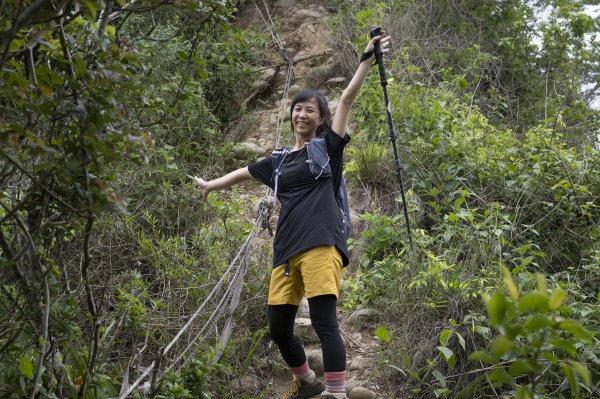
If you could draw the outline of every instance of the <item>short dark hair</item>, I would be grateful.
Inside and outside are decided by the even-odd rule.
[[[312,89],[305,89],[293,97],[290,108],[290,118],[292,118],[293,110],[296,104],[314,99],[316,100],[323,123],[318,127],[316,132],[318,136],[324,135],[331,127],[332,123],[332,115],[328,105],[328,101],[325,96],[316,90]],[[293,124],[291,124],[292,130],[293,132]]]

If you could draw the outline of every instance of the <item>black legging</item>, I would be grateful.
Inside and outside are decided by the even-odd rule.
[[[324,368],[325,372],[336,372],[345,371],[346,361],[346,353],[337,322],[336,311],[336,295],[323,295],[308,299],[311,322],[320,340],[323,354]],[[299,339],[293,334],[294,322],[298,307],[293,305],[269,305],[269,324],[271,337],[278,347],[283,358],[290,367],[300,367],[306,360],[306,356]]]

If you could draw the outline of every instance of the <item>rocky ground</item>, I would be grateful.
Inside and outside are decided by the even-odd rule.
[[[255,95],[263,105],[250,113],[230,134],[230,139],[236,141],[236,153],[241,160],[250,155],[267,156],[276,145],[276,133],[279,125],[282,131],[280,142],[285,145],[293,142],[289,126],[289,104],[293,96],[305,87],[317,88],[328,96],[331,110],[335,110],[339,96],[348,79],[338,55],[334,49],[336,43],[327,23],[331,15],[322,2],[314,0],[300,1],[281,0],[277,1],[255,1],[246,4],[240,14],[238,24],[243,28],[253,26],[266,32],[272,31],[274,38],[261,70],[262,78],[255,83]],[[375,316],[372,311],[362,310],[348,314],[340,310],[339,319],[347,349],[348,391],[351,399],[383,398],[374,380],[374,367],[380,361],[381,343],[373,337],[373,329],[368,322]],[[296,323],[296,333],[305,344],[309,362],[319,377],[323,377],[323,363],[317,337],[310,325],[307,302],[303,302]],[[276,347],[271,345],[272,358],[282,365],[269,383],[267,398],[282,398],[288,386],[290,375]],[[293,60],[293,74],[290,84],[286,85],[288,70],[284,55]],[[265,383],[249,377],[238,383],[250,388]],[[246,188],[259,199],[264,195],[264,189],[253,185]],[[270,240],[270,236],[261,234],[263,240]],[[287,85],[289,89],[287,97],[283,97]]]

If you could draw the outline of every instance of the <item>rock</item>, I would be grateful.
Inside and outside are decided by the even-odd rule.
[[[289,87],[288,92],[288,98],[293,98],[296,94],[300,93],[303,89],[301,86],[297,85],[293,85]]]
[[[325,84],[329,87],[338,87],[344,85],[347,81],[348,80],[344,77],[335,77],[326,81]]]
[[[375,399],[377,395],[376,394],[376,393],[368,389],[361,387],[357,387],[351,390],[349,397],[351,399]]]
[[[318,337],[315,331],[312,326],[310,319],[304,318],[299,318],[295,320],[295,333],[303,342],[310,343],[318,343],[319,341]]]
[[[302,50],[297,53],[296,54],[293,58],[294,58],[294,62],[297,62],[307,55],[306,51],[304,50]]]
[[[320,348],[314,348],[312,349],[305,349],[307,360],[311,368],[317,376],[324,376],[324,365],[323,363],[322,352]]]
[[[239,386],[244,390],[253,390],[261,386],[262,384],[260,380],[256,377],[252,375],[244,375],[239,381]]]
[[[301,9],[296,12],[296,17],[300,19],[319,19],[323,17],[323,15],[317,11],[312,10],[308,9]]]
[[[349,378],[348,378],[346,387],[350,392],[356,388],[360,387],[363,388],[369,385],[368,384],[367,382],[359,379],[355,379],[351,377]]]
[[[328,106],[331,111],[335,111],[339,103],[340,102],[336,100],[332,100],[328,102]]]
[[[359,309],[351,314],[348,318],[348,323],[357,326],[362,326],[367,322],[374,319],[379,316],[379,311],[372,309]]]
[[[261,156],[267,152],[264,148],[260,147],[254,143],[250,142],[243,142],[241,143],[235,143],[233,150],[236,158],[241,160],[248,159],[255,155]]]
[[[253,89],[257,89],[262,88],[268,86],[271,81],[275,78],[276,70],[273,68],[268,68],[262,71],[261,72],[259,77],[252,85]]]
[[[305,298],[303,298],[299,306],[299,308],[297,314],[297,318],[310,318],[310,314],[308,300]]]
[[[306,74],[305,81],[310,83],[310,87],[321,87],[324,83],[330,79],[338,77],[343,74],[344,68],[340,60],[338,60],[334,57],[331,57],[329,61],[322,65],[313,68]]]
[[[365,369],[366,367],[365,360],[363,356],[357,355],[359,356],[355,356],[349,363],[348,366],[348,370],[351,371],[360,371]]]

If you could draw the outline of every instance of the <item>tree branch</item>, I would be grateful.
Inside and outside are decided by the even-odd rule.
[[[96,38],[101,38],[104,32],[109,21],[110,14],[112,9],[112,4],[111,0],[104,0],[105,6],[100,17],[100,22],[97,29],[95,33]]]
[[[0,150],[0,154],[6,158],[22,172],[29,178],[31,179],[33,183],[40,187],[46,192],[53,198],[73,212],[79,215],[79,211],[59,197],[57,195],[42,184],[37,181],[34,176],[33,176],[27,171],[25,169],[18,161],[8,154],[1,149]]]
[[[15,22],[11,28],[6,41],[2,56],[0,59],[0,70],[2,70],[5,62],[6,62],[12,41],[16,35],[17,27],[16,22]],[[23,0],[20,0],[18,5],[16,14],[15,21],[17,20],[19,13],[23,4]]]
[[[50,295],[46,271],[37,253],[36,247],[32,237],[24,223],[14,214],[13,218],[22,231],[28,245],[32,263],[35,267],[40,275],[43,279],[44,299],[44,311],[42,317],[42,339],[40,342],[39,356],[36,373],[34,380],[34,386],[29,399],[34,399],[37,394],[43,372],[43,361],[48,343],[48,332],[50,308]],[[5,208],[4,204],[1,205]]]
[[[81,266],[81,274],[85,289],[87,305],[91,316],[93,334],[90,346],[90,353],[88,361],[87,370],[81,387],[77,396],[81,399],[85,397],[87,387],[93,373],[98,353],[99,333],[98,312],[92,290],[88,271],[91,263],[90,248],[90,239],[95,219],[92,208],[92,200],[89,191],[90,182],[89,179],[89,171],[85,169],[86,188],[88,193],[87,198],[88,210],[87,208],[86,223],[83,238],[83,258]]]

